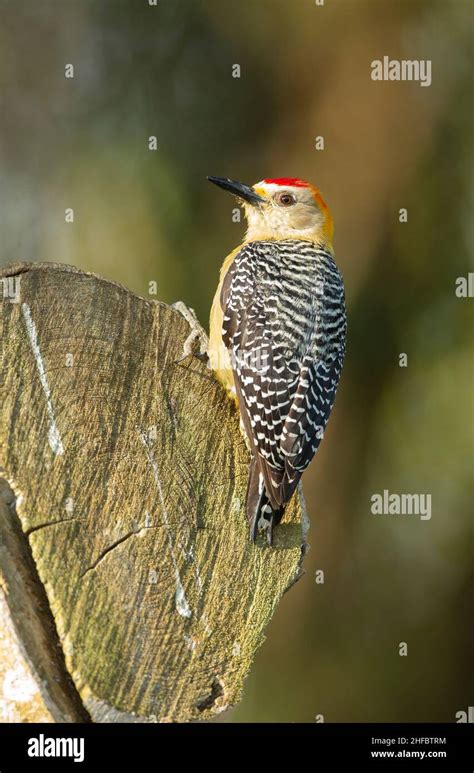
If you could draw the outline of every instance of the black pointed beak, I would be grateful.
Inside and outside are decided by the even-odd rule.
[[[257,194],[252,187],[237,181],[226,178],[208,176],[207,179],[211,182],[254,206],[258,205],[266,201],[265,199]]]

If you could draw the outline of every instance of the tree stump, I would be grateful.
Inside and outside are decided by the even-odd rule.
[[[305,549],[306,522],[300,498],[295,497],[270,549],[262,536],[254,546],[249,541],[244,505],[249,455],[239,430],[239,414],[205,363],[193,355],[183,358],[183,345],[189,334],[189,324],[177,310],[162,303],[141,298],[117,284],[69,266],[50,263],[16,263],[0,271],[1,308],[0,387],[2,414],[0,433],[0,619],[3,623],[0,639],[0,714],[2,719],[79,722],[207,720],[239,701],[244,681],[268,623],[283,593],[299,578]]]

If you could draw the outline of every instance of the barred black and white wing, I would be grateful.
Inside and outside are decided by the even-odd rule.
[[[317,450],[332,408],[344,358],[346,323],[343,282],[332,255],[311,242],[300,240],[250,242],[237,254],[224,280],[221,297],[223,313],[223,340],[230,354],[239,406],[245,430],[254,451],[247,494],[247,511],[254,539],[257,528],[268,528],[270,540],[273,525],[279,522],[304,470]]]

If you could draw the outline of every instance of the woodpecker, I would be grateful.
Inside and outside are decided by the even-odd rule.
[[[317,451],[332,409],[344,359],[347,328],[343,279],[333,258],[333,219],[318,189],[306,181],[295,178],[266,179],[252,186],[226,178],[208,177],[209,181],[237,196],[243,206],[248,224],[245,241],[228,255],[222,266],[210,317],[209,360],[217,378],[238,405],[243,429],[251,455],[246,501],[246,511],[250,526],[250,538],[255,543],[258,531],[263,530],[272,546],[274,526],[279,523],[304,471]]]

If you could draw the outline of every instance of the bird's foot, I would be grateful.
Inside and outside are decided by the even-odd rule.
[[[255,545],[259,530],[265,533],[268,545],[271,547],[273,546],[273,532],[275,520],[275,513],[271,511],[270,505],[264,505],[260,514],[257,510],[250,525],[250,539]],[[272,513],[269,517],[264,513]]]
[[[207,359],[207,354],[209,342],[207,334],[200,324],[193,309],[188,308],[183,302],[179,301],[172,304],[172,308],[178,311],[186,320],[190,326],[191,330],[183,346],[183,356],[176,362],[180,362],[188,357],[194,355],[203,360]],[[199,340],[199,351],[197,354],[194,347],[195,340]]]

